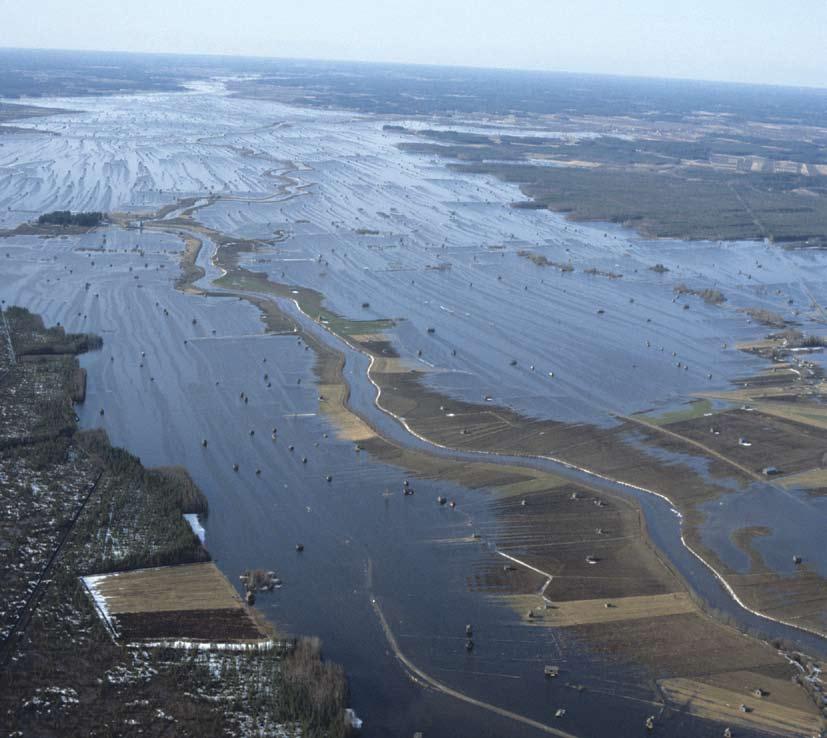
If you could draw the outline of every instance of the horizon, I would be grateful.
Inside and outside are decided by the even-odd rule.
[[[588,71],[552,68],[515,67],[411,61],[377,60],[368,59],[297,56],[273,56],[237,53],[157,51],[147,51],[111,48],[79,48],[57,47],[0,46],[0,52],[56,53],[122,56],[183,58],[215,60],[244,60],[264,62],[274,62],[330,64],[350,64],[381,67],[420,67],[434,69],[451,69],[475,71],[530,73],[577,77],[591,77],[612,79],[686,83],[815,91],[827,91],[827,82],[819,84],[743,81],[730,79],[622,73],[603,71]]]

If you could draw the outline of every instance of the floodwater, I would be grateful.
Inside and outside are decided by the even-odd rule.
[[[469,490],[445,482],[412,480],[416,495],[402,496],[403,471],[354,452],[352,444],[338,440],[325,418],[319,416],[312,355],[294,336],[263,336],[257,310],[235,299],[193,298],[173,290],[173,241],[145,242],[145,255],[78,252],[76,239],[46,242],[31,238],[25,246],[0,248],[13,254],[0,293],[7,302],[25,304],[54,322],[103,334],[104,349],[81,358],[90,375],[86,403],[78,409],[83,427],[104,427],[114,443],[128,448],[148,465],[183,464],[209,497],[210,515],[204,522],[207,546],[231,582],[247,567],[276,568],[285,585],[256,603],[284,632],[320,635],[326,655],[347,665],[356,712],[366,720],[365,736],[398,736],[424,729],[428,735],[523,735],[526,729],[413,684],[389,652],[370,602],[377,598],[405,655],[433,677],[468,694],[548,723],[559,706],[567,709],[564,728],[592,736],[614,729],[621,715],[633,736],[652,707],[638,701],[652,695],[628,684],[629,665],[604,663],[560,632],[522,625],[520,616],[486,595],[488,574],[503,567],[495,551],[497,528],[485,490]],[[111,249],[128,246],[135,234],[111,229],[106,238]],[[546,662],[561,665],[564,677],[552,682],[541,675]],[[474,623],[476,648],[465,652],[465,623]],[[438,494],[457,500],[455,511],[436,504]],[[475,530],[483,533],[481,542],[459,542]],[[590,688],[581,693],[562,685],[563,680]],[[278,427],[278,441],[271,440],[272,427]],[[675,726],[694,722],[680,717]]]
[[[761,244],[690,244],[644,241],[617,229],[569,224],[554,214],[507,208],[517,191],[487,178],[462,177],[430,159],[400,154],[377,118],[226,98],[218,84],[197,86],[187,93],[40,102],[83,111],[21,124],[60,135],[26,134],[4,138],[0,154],[0,227],[10,227],[50,208],[129,210],[217,192],[234,198],[199,210],[199,220],[226,233],[263,238],[284,230],[288,238],[276,248],[245,256],[251,268],[324,292],[331,308],[353,317],[399,317],[390,337],[402,356],[431,364],[430,383],[456,397],[478,401],[484,395],[538,417],[610,423],[609,413],[672,406],[687,394],[757,370],[761,362],[721,346],[762,334],[735,308],[756,305],[786,313],[823,295],[825,260],[814,254],[769,249]],[[404,473],[339,440],[319,409],[311,353],[293,336],[264,336],[257,309],[240,300],[182,295],[173,289],[180,242],[169,236],[108,228],[103,234],[47,240],[22,238],[0,240],[0,298],[43,314],[46,322],[103,335],[104,349],[81,358],[90,375],[86,403],[78,410],[83,427],[101,427],[148,465],[185,465],[210,501],[205,543],[231,582],[247,567],[275,568],[286,584],[257,604],[284,632],[321,636],[326,655],[345,664],[366,736],[529,735],[529,729],[411,683],[389,650],[370,603],[378,600],[405,655],[439,682],[548,724],[559,706],[568,710],[558,727],[585,735],[637,735],[652,707],[628,677],[630,665],[603,661],[560,631],[528,627],[486,592],[487,575],[501,567],[489,493],[442,482],[413,480],[415,496],[402,497]],[[703,566],[680,545],[680,522],[661,499],[640,495],[653,538],[705,598],[749,621]],[[391,435],[415,447],[419,443],[375,407],[362,356],[348,349],[346,371],[355,404]],[[672,295],[676,282],[721,288],[730,298],[723,308]],[[540,268],[516,253],[526,248],[575,265],[574,273]],[[676,716],[669,721],[671,734],[718,735],[718,727]],[[565,678],[546,681],[541,674],[544,663],[560,664]],[[474,623],[476,648],[465,650],[464,625]],[[624,274],[620,279],[584,274],[591,267]],[[436,505],[438,494],[457,500],[455,511]],[[671,270],[660,276],[648,268],[659,261]],[[198,258],[209,270],[210,243]],[[690,369],[676,369],[673,350]],[[480,530],[481,542],[460,542]],[[563,684],[585,684],[583,693]]]

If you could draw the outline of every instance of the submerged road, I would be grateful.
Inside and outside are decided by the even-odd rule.
[[[407,658],[401,650],[376,598],[371,596],[371,603],[390,648],[396,658],[415,680],[441,693],[506,718],[523,724],[545,733],[565,738],[578,738],[578,736],[553,727],[481,700],[471,697],[440,682],[420,669]]]

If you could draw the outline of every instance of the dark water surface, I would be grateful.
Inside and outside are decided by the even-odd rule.
[[[476,697],[548,723],[559,706],[568,710],[559,727],[584,735],[639,735],[651,695],[632,686],[627,665],[600,661],[584,644],[569,642],[564,631],[524,626],[517,613],[476,589],[488,570],[502,566],[493,550],[498,528],[489,511],[489,493],[440,482],[414,480],[415,496],[402,497],[403,471],[354,452],[352,443],[337,440],[328,422],[318,415],[312,353],[292,336],[263,336],[257,310],[235,299],[187,297],[172,290],[173,258],[162,251],[172,244],[159,241],[153,253],[112,255],[112,270],[107,255],[77,253],[66,241],[48,245],[57,261],[45,258],[43,241],[35,241],[11,250],[13,261],[0,284],[0,296],[44,314],[45,320],[103,334],[104,350],[81,357],[89,373],[87,401],[79,410],[82,427],[105,427],[114,443],[128,448],[148,465],[184,464],[210,499],[206,545],[233,583],[246,567],[275,568],[286,583],[280,591],[259,597],[258,606],[285,632],[321,636],[327,656],[347,666],[355,709],[365,720],[365,736],[399,736],[423,729],[428,737],[528,735],[534,731],[412,683],[390,652],[369,601],[377,598],[406,657],[439,681]],[[371,387],[365,384],[361,354],[348,354],[347,374],[353,383],[355,404],[368,413],[372,405]],[[675,734],[714,735],[713,727],[695,719],[669,718]],[[464,623],[474,623],[476,648],[469,655],[464,646]],[[542,677],[545,663],[561,664],[563,675],[553,682]],[[401,437],[397,423],[372,413],[390,434]],[[436,505],[439,493],[458,500],[456,511]],[[474,529],[484,532],[482,543],[459,543]],[[110,244],[128,243],[131,234],[110,233]],[[657,508],[652,519],[677,520]],[[583,693],[564,686],[564,682],[587,685]],[[664,530],[668,554],[675,530]],[[293,550],[297,541],[306,545],[303,554]],[[269,438],[273,427],[278,427],[278,441]],[[169,271],[153,268],[165,262]]]
[[[256,205],[228,200],[198,213],[204,221],[229,233],[269,237],[288,223],[291,234],[278,250],[249,256],[249,266],[323,291],[334,309],[360,317],[402,317],[391,339],[408,359],[424,346],[424,359],[441,369],[429,381],[452,395],[477,401],[494,386],[497,400],[544,417],[610,422],[609,411],[672,406],[694,390],[728,386],[729,378],[756,371],[762,362],[721,346],[761,334],[734,308],[755,305],[781,311],[825,294],[823,255],[767,249],[765,245],[652,243],[613,228],[574,226],[551,214],[507,209],[515,190],[484,178],[463,178],[428,160],[400,154],[378,120],[223,97],[213,90],[82,101],[83,114],[67,114],[30,125],[56,130],[61,136],[21,135],[0,149],[0,224],[8,228],[57,203],[76,209],[155,205],[212,190],[261,198]],[[602,659],[560,629],[527,627],[518,614],[484,591],[487,573],[501,568],[491,493],[437,481],[414,481],[415,496],[402,497],[403,472],[341,442],[319,410],[312,354],[292,336],[265,336],[257,309],[240,300],[186,296],[173,290],[180,241],[167,236],[108,229],[105,234],[49,240],[18,238],[0,241],[0,296],[73,329],[102,334],[105,348],[80,359],[89,372],[87,402],[78,410],[83,428],[99,427],[149,465],[185,465],[211,502],[205,544],[234,585],[246,567],[274,568],[285,582],[281,591],[259,597],[258,605],[284,632],[321,636],[326,656],[345,665],[365,736],[522,736],[535,731],[412,683],[389,650],[370,602],[377,599],[404,654],[437,680],[473,696],[583,736],[639,736],[654,695],[635,686],[634,666]],[[823,640],[751,615],[737,605],[710,572],[680,543],[680,520],[663,499],[592,479],[547,460],[503,459],[538,467],[637,497],[653,539],[705,601],[749,628],[797,641],[813,653],[826,653]],[[416,448],[447,454],[414,438],[375,407],[364,355],[345,348],[353,404],[390,438]],[[775,498],[755,519],[784,514],[813,541],[821,540],[823,507]],[[726,308],[673,303],[673,281],[720,286],[730,298]],[[287,202],[272,196],[285,158],[300,162],[298,178],[307,188]],[[664,726],[669,735],[718,736],[720,726],[676,715]],[[745,509],[736,492],[714,514],[719,542]],[[540,268],[515,253],[527,247],[578,267],[573,275]],[[770,537],[759,542],[772,565],[787,566],[787,544]],[[589,266],[625,273],[620,281],[584,274]],[[306,329],[344,348],[316,324],[296,314]],[[474,623],[476,649],[465,651],[465,623]],[[657,260],[669,266],[671,277],[656,276],[647,268]],[[542,666],[560,664],[561,678],[544,680]],[[458,500],[456,511],[436,505],[438,494]],[[686,373],[673,367],[672,349],[691,367]],[[208,243],[198,260],[213,276]],[[358,228],[381,230],[379,238],[355,233]],[[425,269],[450,259],[450,271]],[[481,542],[462,540],[478,529]],[[449,453],[467,460],[491,457]]]

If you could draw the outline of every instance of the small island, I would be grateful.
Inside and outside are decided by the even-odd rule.
[[[40,215],[37,222],[41,226],[49,225],[68,226],[73,226],[83,228],[93,228],[98,226],[103,222],[104,218],[103,213],[95,211],[81,212],[74,213],[67,210],[61,211],[54,211]]]

